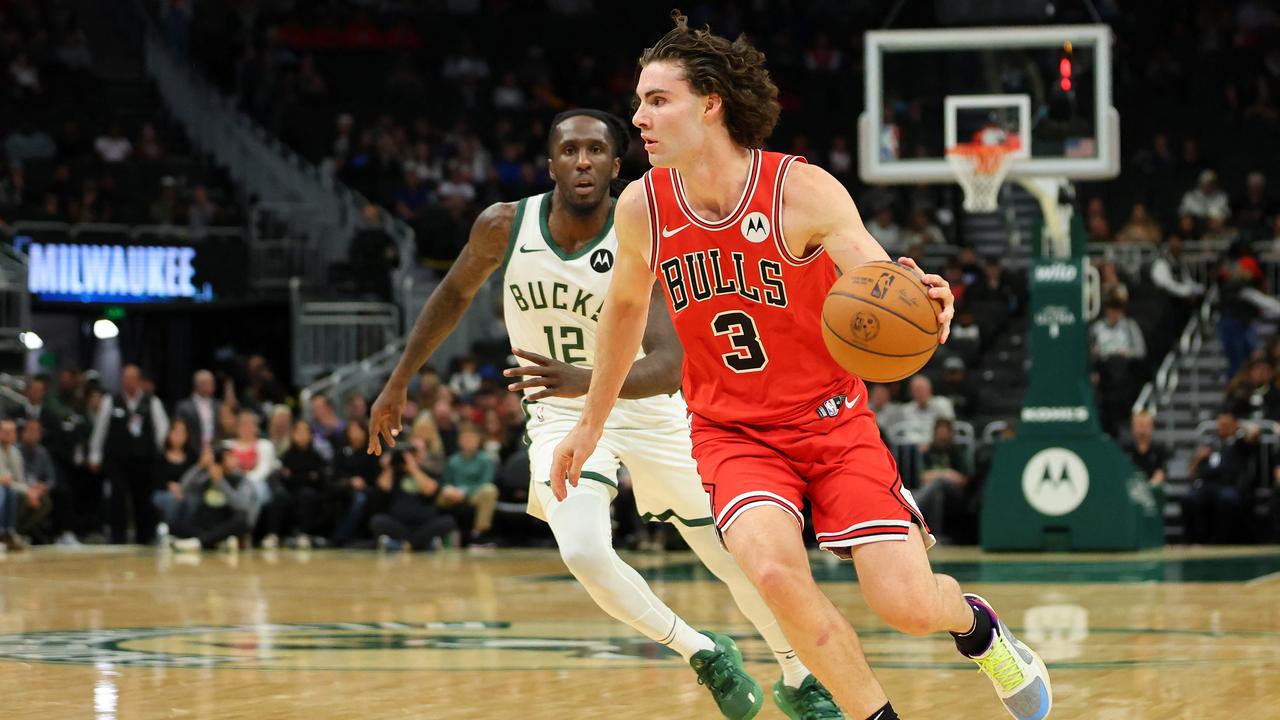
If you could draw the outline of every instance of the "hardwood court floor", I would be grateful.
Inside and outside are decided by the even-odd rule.
[[[326,551],[176,556],[143,549],[87,548],[75,551],[45,548],[0,559],[0,711],[5,720],[204,718],[306,719],[607,718],[611,720],[717,718],[715,708],[686,665],[605,616],[568,577],[554,552],[510,550],[413,555]],[[1012,627],[1043,654],[1053,673],[1055,720],[1267,719],[1280,717],[1280,547],[1163,551],[1126,555],[1072,556],[983,555],[972,549],[943,548],[931,554],[936,566],[992,600]],[[1007,718],[986,680],[956,654],[946,637],[909,638],[888,630],[865,610],[850,568],[815,554],[814,567],[828,593],[860,630],[870,660],[903,718]],[[670,604],[696,626],[732,630],[765,688],[777,678],[776,665],[731,603],[727,591],[684,554],[627,556]],[[760,718],[783,717],[768,701]]]

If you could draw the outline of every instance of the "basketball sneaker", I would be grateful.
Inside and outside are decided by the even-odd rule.
[[[749,720],[755,717],[762,707],[764,696],[761,686],[745,671],[741,652],[730,637],[709,631],[699,631],[711,640],[716,647],[712,650],[703,650],[695,652],[688,662],[697,674],[699,684],[706,686],[712,695],[722,715],[730,720]]]
[[[991,645],[981,655],[969,656],[991,680],[999,697],[1011,715],[1019,720],[1043,720],[1048,717],[1052,706],[1052,690],[1046,666],[1038,655],[1014,636],[985,599],[975,594],[964,594],[965,599],[989,615],[993,625]]]
[[[836,705],[829,691],[813,675],[809,675],[797,689],[787,686],[781,677],[773,687],[773,697],[776,705],[790,720],[844,720],[846,716]]]

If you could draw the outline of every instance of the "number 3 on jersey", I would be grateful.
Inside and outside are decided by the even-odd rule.
[[[721,356],[727,367],[738,373],[747,373],[760,371],[767,365],[768,357],[760,341],[753,318],[746,312],[735,310],[718,313],[712,320],[712,328],[715,336],[728,335],[733,351]]]

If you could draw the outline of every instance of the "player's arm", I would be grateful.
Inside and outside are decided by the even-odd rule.
[[[783,234],[789,250],[797,257],[804,257],[822,247],[844,274],[857,266],[866,262],[891,260],[886,251],[867,230],[854,202],[843,185],[827,172],[816,166],[795,162],[790,166],[783,192],[782,218]],[[947,280],[935,274],[923,274],[914,259],[902,257],[897,261],[921,274],[921,281],[929,287],[929,296],[943,304],[938,320],[943,329],[941,338],[944,343],[949,335],[950,322],[954,314],[954,298]]]
[[[604,424],[616,400],[643,340],[654,278],[649,268],[648,212],[642,183],[632,183],[622,194],[615,209],[615,230],[619,243],[618,257],[599,322],[596,363],[582,416],[576,426],[554,451],[551,480],[553,492],[562,501],[566,495],[565,480],[576,486],[582,466],[593,451],[602,433]]]
[[[495,203],[482,212],[473,224],[467,244],[441,283],[434,289],[421,311],[410,333],[405,350],[382,391],[372,405],[371,412],[368,452],[381,455],[383,438],[391,446],[395,445],[395,437],[401,429],[401,419],[409,383],[414,375],[447,336],[451,333],[479,290],[504,259],[516,206],[511,203]]]
[[[661,289],[654,285],[642,345],[646,356],[634,362],[622,386],[619,397],[625,399],[638,399],[676,392],[681,387],[683,350],[675,331]],[[529,396],[530,402],[549,397],[579,397],[588,393],[592,375],[590,369],[563,362],[515,347],[514,354],[534,364],[505,370],[504,376],[525,378],[508,385],[508,390],[521,391],[527,388],[538,387],[544,388]]]

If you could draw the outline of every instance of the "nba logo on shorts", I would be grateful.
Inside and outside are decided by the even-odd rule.
[[[741,223],[741,231],[744,238],[750,242],[755,243],[761,243],[769,237],[770,229],[770,224],[766,216],[762,213],[757,211],[748,214]]]

